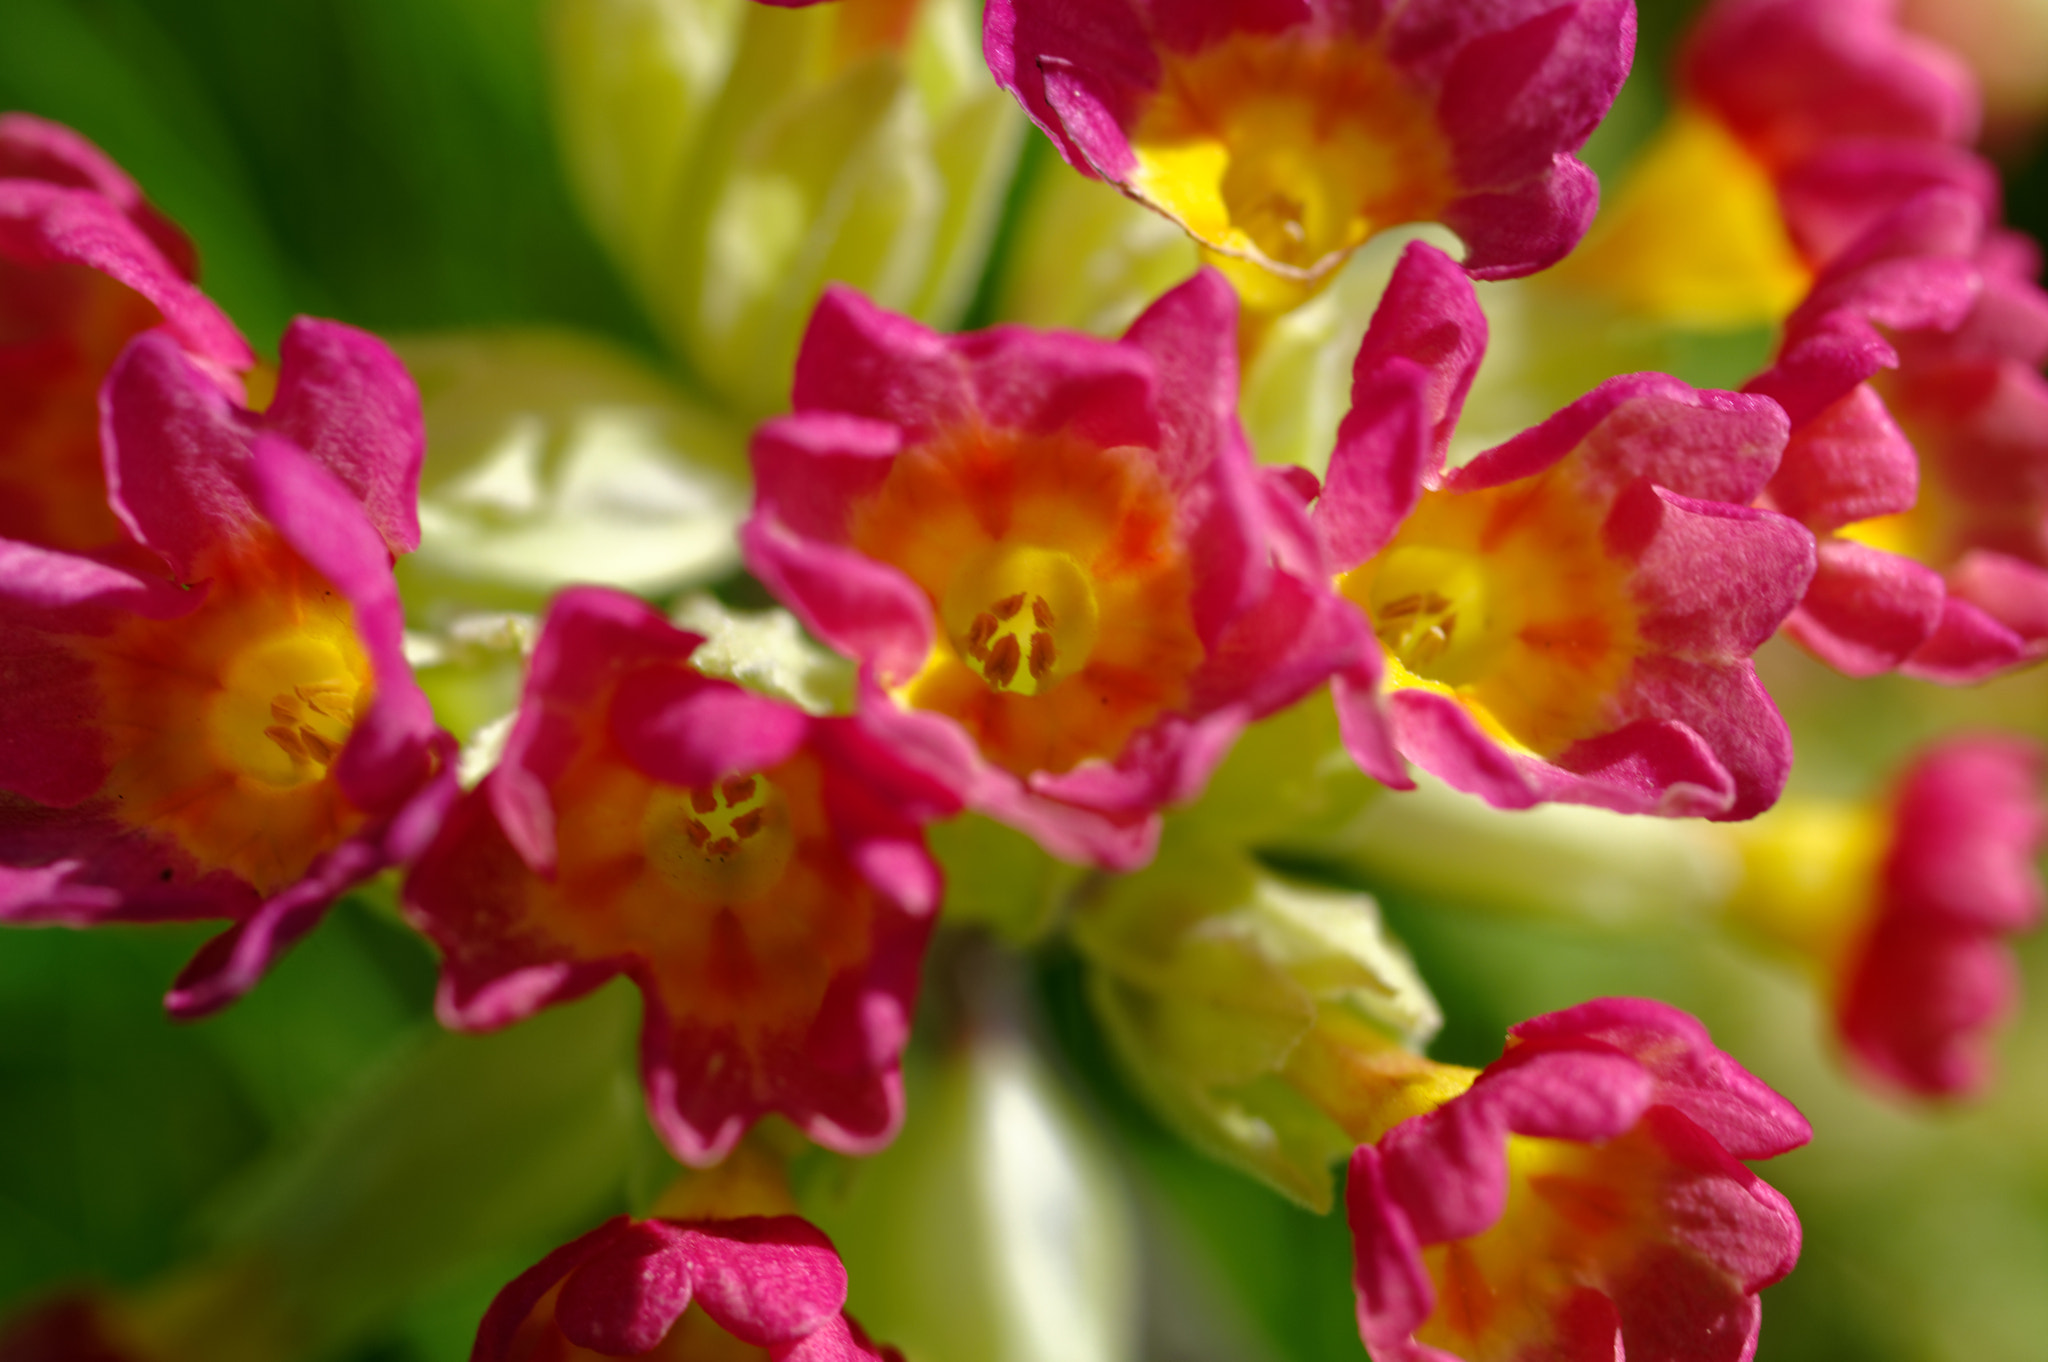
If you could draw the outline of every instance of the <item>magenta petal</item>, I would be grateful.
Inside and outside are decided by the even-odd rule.
[[[1606,114],[1629,71],[1634,51],[1636,15],[1629,0],[1585,0],[1539,13],[1518,24],[1475,37],[1460,50],[1446,73],[1437,108],[1442,130],[1455,149],[1455,173],[1462,184],[1490,186],[1506,185],[1544,175],[1558,154],[1578,148]]]
[[[1795,166],[1778,180],[1779,201],[1788,227],[1802,256],[1822,263],[1833,261],[1897,206],[1931,189],[1953,190],[1978,202],[1988,218],[1997,218],[2001,191],[1995,167],[1962,145],[1882,139],[1859,139],[1833,143]]]
[[[1383,362],[1396,356],[1420,365],[1426,376],[1425,409],[1430,420],[1431,476],[1438,472],[1486,347],[1489,327],[1470,280],[1447,255],[1424,242],[1412,242],[1404,249],[1354,360],[1352,408],[1360,408],[1360,386],[1377,374]]]
[[[1416,505],[1437,460],[1430,444],[1426,409],[1428,376],[1416,363],[1393,355],[1354,380],[1351,408],[1340,425],[1323,490],[1314,511],[1314,521],[1331,566],[1337,572],[1350,571],[1384,548]]]
[[[1825,5],[1806,0],[1725,0],[1710,7],[1689,40],[1682,67],[1682,82],[1775,164],[1789,164],[1830,142],[1847,137],[1875,137],[1966,144],[1974,139],[1980,113],[1974,81],[1955,55],[1898,27],[1893,0],[1835,0]]]
[[[983,54],[998,85],[1014,94],[1030,118],[1053,142],[1069,165],[1084,174],[1094,175],[1091,153],[1110,153],[1123,136],[1117,126],[1122,116],[1134,111],[1129,96],[1118,99],[1120,107],[1082,125],[1092,144],[1087,150],[1077,144],[1047,96],[1046,74],[1080,67],[1100,72],[1131,93],[1157,85],[1160,66],[1142,16],[1134,5],[1118,0],[1095,4],[1050,6],[1030,0],[990,0],[984,15]],[[1126,141],[1123,162],[1111,155],[1115,175],[1123,173],[1129,154]]]
[[[64,263],[81,265],[104,274],[148,300],[165,318],[166,327],[178,344],[225,375],[250,368],[256,358],[228,318],[190,282],[176,257],[167,258],[156,239],[100,194],[40,181],[0,179],[0,257],[40,266]]]
[[[1947,588],[1939,574],[1915,561],[1843,539],[1829,538],[1819,544],[1818,570],[1799,608],[1786,620],[1785,632],[1803,647],[1845,675],[1865,678],[1895,669],[1930,639],[1942,618]]]
[[[110,611],[156,619],[169,619],[193,611],[205,598],[204,589],[185,591],[157,578],[139,577],[127,569],[90,557],[0,538],[0,617],[59,632],[94,631]]]
[[[2016,1010],[2021,976],[2009,947],[1995,935],[1936,921],[1887,919],[1874,930],[1837,1006],[1843,1039],[1858,1061],[1893,1086],[1928,1097],[1965,1096],[1983,1091],[1993,1074],[1991,1040],[1997,1026]]]
[[[1811,1127],[1795,1107],[1713,1043],[1707,1029],[1690,1015],[1666,1003],[1642,998],[1603,998],[1517,1024],[1509,1032],[1523,1045],[1541,1050],[1558,1047],[1613,1049],[1641,1064],[1656,1082],[1654,1102],[1679,1110],[1740,1159],[1765,1159],[1801,1146],[1811,1138]],[[1517,1052],[1512,1050],[1500,1063],[1513,1064]]]
[[[2025,640],[1983,610],[1953,593],[1946,596],[1940,621],[1932,635],[1898,668],[1903,675],[1948,684],[1969,684],[1982,681],[2021,662],[2030,654]]]
[[[812,723],[804,712],[726,683],[668,669],[647,669],[627,674],[620,682],[609,713],[612,737],[634,767],[653,780],[680,787],[705,787],[731,776],[753,773],[785,761],[804,745]]]
[[[114,161],[82,135],[65,126],[23,112],[0,114],[0,179],[35,179],[66,187],[89,189],[126,215],[185,280],[197,281],[197,255],[186,236],[147,201],[139,187]]]
[[[1384,663],[1376,648],[1365,655],[1360,665],[1332,677],[1332,695],[1344,748],[1364,773],[1393,789],[1408,790],[1416,787],[1400,751],[1389,712],[1381,691]]]
[[[788,1342],[811,1332],[843,1309],[847,1289],[846,1271],[828,1239],[811,1224],[791,1216],[713,1222],[681,1232],[691,1240],[688,1246],[698,1302],[717,1324],[742,1341],[762,1346]]]
[[[1859,521],[1910,510],[1918,496],[1919,466],[1915,451],[1872,388],[1862,383],[1847,396],[1794,428],[1782,463],[1767,492],[1772,506],[1820,533]]]
[[[162,555],[180,580],[192,581],[195,559],[211,544],[245,535],[255,517],[237,468],[245,461],[254,421],[236,407],[218,381],[159,330],[138,335],[115,361],[101,392],[101,428],[109,494],[115,513],[138,541]]]
[[[741,528],[740,541],[746,565],[812,632],[841,651],[872,666],[890,685],[908,681],[925,663],[937,638],[937,625],[925,595],[904,575],[853,550],[795,536],[759,512]]]
[[[1614,377],[1533,428],[1476,457],[1444,480],[1455,491],[1495,487],[1541,472],[1582,448],[1588,493],[1610,497],[1642,478],[1689,498],[1740,504],[1752,501],[1778,467],[1789,429],[1784,415],[1773,401],[1748,395],[1696,389],[1664,374],[1649,373]]]
[[[509,1362],[519,1330],[549,1292],[578,1267],[616,1239],[632,1224],[623,1214],[549,1253],[538,1263],[521,1274],[498,1293],[484,1315],[472,1354],[472,1362]]]
[[[1520,278],[1546,268],[1563,259],[1582,240],[1598,209],[1599,187],[1595,174],[1572,156],[1558,156],[1549,174],[1514,190],[1473,192],[1458,197],[1444,212],[1441,219],[1467,246],[1462,268],[1474,279],[1493,280]]]
[[[1598,736],[1575,743],[1554,758],[1554,767],[1576,779],[1546,781],[1549,798],[1627,812],[1670,817],[1718,817],[1730,807],[1735,794],[1735,779],[1700,734],[1684,723],[1668,720],[1639,720]]]
[[[2038,924],[2042,914],[2043,887],[2033,859],[2048,833],[2048,809],[2044,809],[2041,786],[2048,758],[2036,743],[2015,737],[1952,738],[1922,757],[1904,779],[1895,819],[1898,834],[1884,868],[1886,881],[1902,912],[2005,932],[2024,931]]]
[[[616,1356],[643,1354],[657,1347],[691,1303],[697,1268],[691,1235],[659,1220],[623,1225],[595,1247],[564,1281],[555,1308],[555,1321],[565,1339],[577,1346]]]
[[[1384,1166],[1378,1147],[1363,1144],[1353,1154],[1347,1175],[1346,1202],[1354,1249],[1354,1284],[1361,1337],[1376,1357],[1395,1349],[1435,1311],[1436,1293],[1421,1257],[1420,1246],[1404,1212],[1387,1189]]]
[[[1647,482],[1637,482],[1617,498],[1602,531],[1610,550],[1636,560],[1632,589],[1638,611],[1637,630],[1657,652],[1704,661],[1732,661],[1748,657],[1770,637],[1804,595],[1817,567],[1814,537],[1790,517],[1741,505],[1682,497]]]
[[[265,428],[294,442],[350,489],[392,553],[403,554],[418,548],[417,487],[426,440],[417,390],[402,363],[386,344],[368,333],[334,322],[299,316],[281,338],[277,393],[261,419]]]
[[[596,587],[571,587],[559,593],[550,604],[531,659],[519,709],[498,766],[482,788],[506,836],[527,866],[544,875],[552,873],[555,859],[554,813],[547,788],[566,766],[580,741],[579,728],[590,708],[599,702],[623,666],[684,662],[703,639],[673,628],[649,605],[623,593]]]

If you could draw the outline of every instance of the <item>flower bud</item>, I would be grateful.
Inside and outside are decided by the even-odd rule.
[[[1370,897],[1311,888],[1272,876],[1242,854],[1193,851],[1172,841],[1159,861],[1141,874],[1105,882],[1072,924],[1075,943],[1088,963],[1090,1000],[1125,1068],[1159,1114],[1196,1145],[1319,1212],[1333,1204],[1332,1163],[1402,1119],[1435,1105],[1462,1087],[1466,1071],[1432,1063],[1418,1053],[1442,1018],[1404,949],[1387,934]]]
[[[791,10],[735,0],[557,0],[552,25],[557,117],[569,170],[596,233],[609,245],[672,345],[729,405],[760,415],[786,406],[788,374],[805,321],[826,281],[850,282],[888,306],[940,326],[956,323],[978,280],[1021,139],[1023,122],[982,69],[974,27],[978,9],[962,0],[858,0]]]

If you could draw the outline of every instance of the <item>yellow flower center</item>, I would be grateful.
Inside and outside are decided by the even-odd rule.
[[[1435,217],[1454,196],[1449,154],[1429,106],[1396,74],[1376,48],[1347,39],[1290,34],[1240,34],[1188,56],[1167,55],[1161,83],[1131,134],[1137,161],[1131,187],[1210,247],[1298,277],[1323,273],[1371,236],[1389,227]]]
[[[1603,728],[1606,701],[1625,674],[1638,647],[1629,563],[1608,557],[1602,545],[1599,512],[1565,468],[1503,486],[1474,492],[1427,492],[1386,550],[1336,581],[1339,591],[1367,611],[1389,660],[1390,684],[1397,689],[1425,689],[1455,697],[1494,739],[1521,752],[1550,756]]]
[[[906,706],[946,713],[966,729],[990,761],[1013,772],[1065,771],[1090,758],[1114,758],[1133,733],[1182,701],[1188,679],[1204,658],[1191,616],[1192,573],[1176,527],[1172,495],[1143,449],[1101,447],[1077,436],[962,429],[903,452],[882,487],[854,508],[850,539],[859,551],[898,568],[927,594],[940,629],[935,646],[916,675],[889,679]]]
[[[298,880],[315,859],[359,827],[363,815],[344,799],[330,770],[373,694],[373,675],[346,600],[281,541],[265,533],[213,550],[200,562],[197,574],[209,582],[206,602],[186,617],[167,621],[134,618],[78,646],[94,671],[110,770],[101,792],[116,817],[136,827],[173,837],[203,870],[227,869],[267,894]]]
[[[661,787],[649,798],[641,823],[649,865],[670,885],[702,903],[735,904],[762,897],[783,877],[796,844],[783,794],[763,775],[729,777],[714,787],[685,789]]]
[[[222,766],[261,784],[287,789],[324,777],[352,731],[363,687],[335,639],[297,630],[286,630],[259,638],[235,654],[222,671],[220,687],[207,706],[206,729],[209,745]]]
[[[1391,656],[1416,676],[1453,686],[1480,680],[1495,664],[1517,628],[1514,594],[1491,588],[1485,561],[1477,555],[1441,548],[1410,546],[1389,551],[1377,568],[1368,591],[1368,609],[1376,634]]]
[[[1084,668],[1095,646],[1100,614],[1089,574],[1066,553],[1029,546],[997,544],[980,551],[963,565],[941,603],[940,615],[956,652],[996,692],[1033,697]]]

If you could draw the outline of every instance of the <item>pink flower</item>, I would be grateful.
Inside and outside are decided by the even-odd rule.
[[[1716,1047],[1698,1022],[1667,1005],[1639,999],[1604,999],[1516,1026],[1504,1056],[1482,1072],[1467,1093],[1401,1125],[1353,1156],[1348,1191],[1361,1334],[1375,1362],[1477,1362],[1498,1358],[1745,1359],[1754,1352],[1760,1321],[1759,1291],[1792,1270],[1802,1234],[1791,1204],[1737,1161],[1770,1157],[1805,1144],[1811,1129],[1794,1108]]]
[[[1990,210],[1999,194],[1995,172],[1968,149],[1980,124],[1980,106],[1973,77],[1950,52],[1901,28],[1895,0],[1719,0],[1704,11],[1687,42],[1678,76],[1683,97],[1719,122],[1776,183],[1786,227],[1807,261],[1823,265],[1887,212],[1927,188],[1944,187],[1968,193]]]
[[[242,397],[239,374],[255,359],[231,323],[193,286],[196,258],[184,236],[145,201],[134,183],[96,148],[69,129],[22,114],[0,115],[0,308],[9,320],[0,344],[0,537],[73,552],[105,548],[123,537],[109,504],[99,442],[99,386],[131,337],[155,327],[202,367],[230,398]]]
[[[821,1143],[847,1152],[870,1153],[891,1140],[903,1116],[899,1061],[914,1004],[920,961],[940,896],[938,872],[924,850],[919,823],[955,807],[944,792],[894,761],[857,719],[822,719],[699,673],[688,661],[701,639],[673,628],[641,601],[603,588],[576,588],[558,595],[546,617],[502,762],[457,805],[405,884],[407,913],[446,956],[438,1009],[446,1025],[477,1030],[501,1026],[627,973],[646,998],[641,1063],[652,1119],[678,1157],[694,1165],[717,1163],[759,1115],[781,1111]]]
[[[20,542],[0,541],[0,711],[37,719],[8,725],[0,750],[0,921],[70,923],[228,917],[237,924],[199,953],[167,1000],[175,1013],[193,1016],[238,997],[349,885],[415,852],[452,791],[451,752],[404,660],[392,555],[417,543],[411,508],[422,444],[417,398],[403,369],[382,343],[349,328],[301,318],[286,335],[276,399],[262,415],[235,406],[210,370],[161,329],[135,338],[104,384],[104,438],[113,514],[157,566],[152,573]]]
[[[658,1355],[664,1359],[758,1356],[769,1362],[903,1362],[896,1350],[876,1347],[843,1309],[847,1291],[846,1271],[826,1236],[796,1216],[694,1221],[659,1219],[632,1221],[622,1215],[552,1253],[500,1291],[482,1321],[471,1362],[577,1362],[581,1359]]]
[[[2048,297],[2030,281],[2037,262],[2012,248],[2013,237],[1985,231],[1981,211],[1965,196],[1933,190],[1889,215],[1822,275],[1806,303],[1788,321],[1780,358],[1748,388],[1779,400],[1795,423],[1784,463],[1766,499],[1823,535],[1819,574],[1787,631],[1807,649],[1849,675],[1868,675],[1895,668],[1941,682],[1975,681],[2048,652],[2048,383],[2038,371],[2048,352]]]
[[[1411,245],[1368,332],[1354,369],[1353,409],[1343,424],[1315,516],[1340,591],[1368,615],[1386,660],[1341,677],[1336,692],[1350,747],[1364,769],[1391,783],[1407,783],[1389,747],[1455,786],[1505,808],[1558,799],[1635,812],[1742,819],[1774,801],[1790,768],[1790,740],[1749,659],[1796,603],[1813,571],[1812,537],[1788,518],[1747,506],[1773,473],[1786,436],[1783,412],[1763,398],[1696,390],[1660,374],[1617,377],[1534,429],[1446,474],[1442,454],[1484,345],[1484,323],[1469,285],[1439,251]]]
[[[1292,478],[1255,469],[1236,417],[1235,297],[1219,275],[1205,271],[1159,300],[1118,343],[1012,327],[944,338],[840,289],[822,299],[798,358],[793,415],[765,424],[754,439],[757,509],[741,535],[749,567],[821,638],[863,662],[878,729],[977,807],[1030,833],[1056,855],[1129,869],[1150,858],[1162,806],[1193,797],[1243,725],[1303,696],[1367,647],[1353,615],[1329,592]]]
[[[991,69],[1077,170],[1109,181],[1179,223],[1207,248],[1291,280],[1319,280],[1374,233],[1407,222],[1439,220],[1467,244],[1466,268],[1480,279],[1523,276],[1561,259],[1583,235],[1597,205],[1597,182],[1572,155],[1605,114],[1631,65],[1635,34],[1635,8],[1622,0],[1510,0],[1481,6],[1465,0],[1419,0],[1395,6],[1326,0],[1110,0],[1084,5],[1047,0],[992,0],[985,15],[984,50]]]
[[[2013,1011],[2018,991],[2017,971],[2006,938],[2039,925],[2044,895],[2035,859],[2048,837],[2048,811],[2040,798],[2045,756],[2037,745],[2017,738],[1952,739],[1923,753],[1905,773],[1889,816],[1889,840],[1860,916],[1862,928],[1843,963],[1835,1007],[1841,1034],[1853,1053],[1879,1077],[1909,1091],[1933,1096],[1977,1093],[1990,1080],[1990,1033]]]

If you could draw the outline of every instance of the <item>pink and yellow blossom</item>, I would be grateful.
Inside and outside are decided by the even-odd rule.
[[[1480,279],[1522,276],[1556,262],[1576,244],[1592,217],[1599,190],[1592,174],[1572,155],[1606,112],[1630,67],[1635,37],[1635,8],[1617,0],[1518,0],[1483,7],[1443,0],[1389,6],[1303,0],[1256,4],[1227,0],[1174,4],[1127,0],[1084,6],[1041,0],[993,0],[985,14],[984,45],[990,68],[1075,169],[1106,181],[1177,222],[1222,263],[1256,308],[1283,306],[1323,281],[1357,246],[1388,228],[1411,222],[1442,221],[1465,240],[1467,269]]]
[[[850,1152],[871,1152],[891,1140],[904,1114],[899,1066],[940,887],[920,834],[922,820],[955,808],[944,791],[893,760],[857,718],[821,718],[700,673],[688,661],[701,641],[623,593],[583,586],[558,595],[545,620],[502,760],[455,808],[405,884],[407,913],[445,955],[438,1012],[450,1027],[497,1028],[626,973],[646,998],[641,1054],[651,1118],[679,1159],[715,1164],[760,1115],[780,1111],[822,1144]]]
[[[1748,506],[1775,470],[1787,434],[1784,414],[1768,399],[1696,389],[1655,373],[1618,377],[1526,433],[1446,473],[1443,453],[1484,344],[1484,323],[1468,285],[1439,251],[1411,246],[1367,335],[1354,370],[1353,398],[1315,515],[1339,590],[1369,617],[1385,661],[1340,676],[1336,691],[1349,745],[1365,770],[1393,783],[1408,783],[1393,752],[1502,808],[1560,799],[1634,812],[1741,819],[1774,801],[1790,767],[1790,740],[1749,659],[1796,603],[1813,571],[1812,536],[1786,517]]]
[[[1374,1362],[1501,1362],[1532,1357],[1664,1359],[1733,1362],[1754,1352],[1760,1321],[1759,1291],[1789,1273],[1798,1258],[1802,1230],[1789,1202],[1739,1161],[1772,1157],[1806,1143],[1811,1128],[1791,1105],[1714,1046],[1700,1023],[1664,1004],[1638,999],[1603,999],[1515,1026],[1505,1053],[1456,1098],[1397,1127],[1353,1156],[1347,1194],[1361,1335]]]
[[[417,398],[401,366],[381,343],[348,327],[301,318],[286,335],[275,400],[260,414],[231,402],[214,372],[161,329],[137,337],[105,380],[103,433],[113,516],[134,541],[119,562],[0,540],[0,707],[41,721],[9,726],[0,754],[0,920],[67,924],[228,917],[237,925],[200,952],[168,999],[175,1012],[194,1015],[234,999],[350,885],[418,851],[452,791],[452,750],[406,666],[392,555],[417,543],[412,494],[422,450]]]
[[[1820,572],[1787,630],[1802,646],[1851,676],[1892,670],[1950,683],[1979,680],[2048,652],[2048,384],[2038,368],[2048,353],[2048,298],[2033,281],[2039,263],[2004,233],[1987,231],[1980,210],[1965,196],[1930,190],[1884,219],[1821,276],[1808,300],[1790,317],[1778,361],[1749,386],[1784,405],[1794,424],[1785,459],[1765,498],[1821,535]]]
[[[1161,807],[1193,797],[1243,725],[1304,696],[1366,646],[1354,619],[1323,581],[1299,493],[1286,475],[1256,470],[1236,418],[1235,298],[1219,275],[1206,271],[1159,300],[1118,343],[1010,326],[961,337],[942,337],[842,290],[828,293],[815,316],[796,370],[795,414],[763,425],[753,444],[758,506],[741,537],[749,565],[819,637],[859,660],[894,741],[978,808],[1028,832],[1056,855],[1126,869],[1150,858]]]
[[[1841,1041],[1863,1069],[1889,1088],[1929,1097],[1972,1095],[1986,1088],[1992,1071],[1991,1041],[2017,1004],[2018,976],[2008,938],[2039,925],[2044,892],[2035,859],[2048,837],[2048,811],[2040,789],[2047,760],[2037,744],[2013,737],[1970,736],[1946,739],[1917,755],[1888,798],[1860,803],[1804,801],[1784,807],[1741,833],[1747,877],[1733,910],[1745,925],[1793,952],[1819,976]]]

